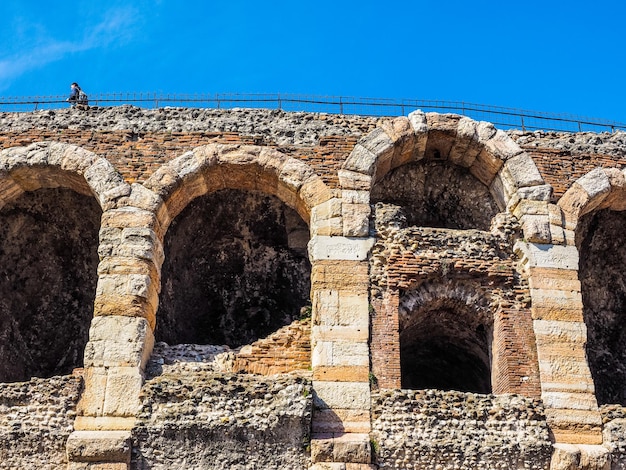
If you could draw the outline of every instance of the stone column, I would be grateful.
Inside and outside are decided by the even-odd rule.
[[[74,470],[86,468],[117,470],[126,470],[130,462],[130,436],[140,404],[139,395],[143,382],[143,371],[154,344],[153,332],[160,279],[160,268],[163,258],[159,224],[153,212],[134,207],[107,210],[102,217],[99,252],[101,260],[98,270],[99,277],[94,307],[94,314],[85,351],[84,370],[85,388],[79,403],[73,432],[67,443],[69,469]]]
[[[370,395],[369,372],[369,280],[367,255],[373,244],[373,239],[318,235],[312,238],[309,244],[309,254],[312,264],[312,292],[313,306],[312,329],[312,357],[314,400],[313,429],[311,451],[314,468],[324,469],[345,468],[368,468],[371,461],[370,438]]]
[[[555,444],[552,468],[580,468],[559,466],[566,460],[577,457],[581,462],[593,453],[595,460],[604,462],[608,453],[602,445],[602,420],[596,401],[593,381],[587,361],[585,347],[587,336],[586,326],[583,320],[583,308],[580,283],[578,279],[578,253],[576,247],[571,246],[518,242],[515,247],[522,261],[523,269],[527,274],[531,291],[533,327],[535,332],[541,384],[541,396],[545,406],[548,422]],[[605,468],[599,464],[595,468]]]

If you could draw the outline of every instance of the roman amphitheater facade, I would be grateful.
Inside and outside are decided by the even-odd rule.
[[[178,468],[359,470],[372,469],[626,469],[626,134],[509,132],[459,115],[413,112],[404,117],[380,118],[259,110],[144,109],[123,107],[0,113],[0,468],[124,470]]]

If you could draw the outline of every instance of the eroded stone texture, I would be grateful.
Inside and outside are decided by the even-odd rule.
[[[493,217],[498,212],[498,208],[489,192],[488,188],[479,181],[465,168],[440,162],[431,161],[424,163],[420,162],[404,165],[392,171],[373,187],[371,197],[372,203],[381,202],[396,204],[403,207],[408,225],[462,229],[477,229],[488,230]]]
[[[413,391],[409,390],[382,390],[372,396],[373,431],[371,437],[379,470],[402,469],[455,469],[472,470],[502,468],[507,469],[548,469],[552,450],[544,411],[540,401],[516,395],[488,395],[430,390]]]
[[[157,340],[169,343],[225,344],[234,347],[250,343],[299,318],[301,308],[305,306],[309,298],[310,282],[310,264],[306,255],[307,226],[297,214],[274,197],[259,193],[225,190],[196,199],[172,223],[165,240],[165,262],[163,267],[162,286],[156,333]]]
[[[272,468],[304,469],[308,467],[309,459],[308,451],[312,401],[311,385],[308,380],[294,376],[280,375],[267,378],[243,374],[238,375],[184,372],[184,374],[166,374],[147,381],[142,390],[142,405],[137,424],[133,432],[133,454],[131,468],[155,470],[177,468],[225,468],[237,470]]]
[[[76,405],[82,388],[82,379],[78,376],[59,376],[48,379],[33,379],[28,382],[0,384],[0,468],[21,469],[56,470],[63,468],[67,461],[65,443],[73,429]]]
[[[604,446],[608,448],[611,458],[611,470],[626,470],[626,407],[618,405],[606,405],[599,408],[602,415],[604,427],[603,430],[603,438]]]
[[[71,372],[73,368],[82,366],[84,348],[87,341],[96,288],[98,259],[97,250],[101,211],[95,199],[64,189],[41,189],[23,195],[16,201],[3,207],[0,213],[0,355],[3,359],[0,365],[0,381],[8,382],[28,379],[32,376],[47,377]]]
[[[580,221],[580,229],[577,233],[577,242],[580,252],[580,277],[582,292],[584,320],[588,330],[587,352],[596,390],[596,396],[599,404],[617,404],[626,405],[626,329],[626,275],[623,270],[626,265],[626,212],[603,210],[589,214]]]

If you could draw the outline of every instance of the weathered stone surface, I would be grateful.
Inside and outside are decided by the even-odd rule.
[[[499,396],[429,390],[382,390],[373,396],[373,430],[371,436],[375,459],[380,468],[390,469],[421,468],[470,468],[474,469],[513,468],[548,469],[552,451],[546,420],[541,402],[512,394]]]

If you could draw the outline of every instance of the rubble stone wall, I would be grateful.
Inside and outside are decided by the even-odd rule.
[[[552,448],[544,411],[540,401],[517,395],[479,395],[470,393],[444,392],[433,390],[383,390],[373,395],[372,406],[373,427],[371,435],[378,465],[380,470],[405,469],[437,469],[476,470],[500,468],[513,469],[520,468],[537,470],[550,468]]]
[[[66,442],[73,429],[77,403],[82,389],[82,379],[79,374],[68,376],[58,376],[48,379],[33,379],[27,382],[7,383],[0,384],[0,469],[26,469],[57,470],[67,464]]]

